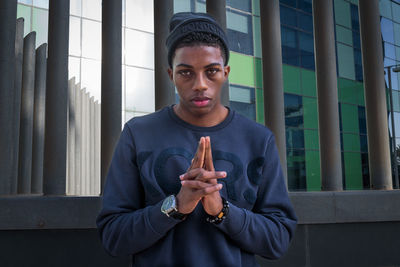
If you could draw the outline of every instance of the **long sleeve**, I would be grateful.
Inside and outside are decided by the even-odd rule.
[[[172,228],[180,221],[165,216],[161,211],[162,200],[158,203],[145,207],[144,198],[144,191],[136,161],[136,154],[134,140],[129,126],[125,125],[114,153],[107,177],[103,200],[103,207],[97,219],[97,224],[102,242],[105,248],[113,256],[133,254],[137,253],[151,246],[164,236]]]
[[[287,251],[290,241],[294,234],[297,222],[296,216],[290,202],[284,180],[275,142],[273,135],[270,136],[266,150],[265,161],[262,171],[262,178],[260,183],[256,201],[252,210],[247,210],[236,206],[230,203],[229,213],[224,221],[216,227],[222,231],[240,247],[249,252],[257,254],[270,259],[275,259],[280,257]]]

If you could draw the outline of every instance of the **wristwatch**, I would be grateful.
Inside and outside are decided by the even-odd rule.
[[[180,220],[184,220],[185,219],[187,215],[179,212],[177,208],[177,203],[176,199],[174,195],[171,195],[164,199],[162,206],[161,207],[161,211],[169,217]]]

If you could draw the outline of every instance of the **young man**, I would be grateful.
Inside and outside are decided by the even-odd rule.
[[[273,259],[279,258],[287,249],[296,227],[296,217],[288,198],[273,134],[265,127],[247,119],[221,104],[220,97],[222,85],[227,80],[230,69],[228,65],[229,53],[226,35],[214,19],[206,14],[194,13],[178,13],[173,16],[170,23],[170,34],[167,40],[169,67],[168,73],[176,87],[180,98],[179,103],[146,116],[134,118],[125,124],[109,170],[103,200],[103,208],[97,220],[102,242],[111,255],[133,255],[133,266],[257,266],[254,254]]]

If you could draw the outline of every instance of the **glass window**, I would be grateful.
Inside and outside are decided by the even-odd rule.
[[[298,24],[300,29],[301,29],[308,32],[312,33],[313,31],[313,19],[311,15],[306,14],[299,12],[298,11],[298,15],[299,23]]]
[[[226,2],[226,6],[227,6],[237,9],[249,12],[251,12],[251,1],[249,0],[227,0]]]
[[[73,57],[69,56],[68,69],[68,75],[69,75],[68,79],[75,77],[75,82],[78,83],[80,82],[80,58],[78,57]]]
[[[393,72],[393,67],[391,70],[391,81],[392,89],[397,90],[399,90],[398,84],[397,73]],[[394,60],[388,58],[384,58],[384,66],[392,66],[397,64],[398,63]],[[389,87],[388,75],[389,74],[385,72],[385,76],[386,86]]]
[[[69,39],[69,54],[71,55],[80,56],[81,54],[81,19],[70,15]]]
[[[344,1],[345,0],[335,0],[334,3],[335,18],[336,24],[339,24],[348,28],[352,28],[351,23],[351,18],[350,5],[349,3]]]
[[[206,4],[205,0],[197,0],[195,3],[195,12],[201,12],[206,13]]]
[[[370,185],[369,170],[368,153],[361,153],[362,169],[363,188],[366,189],[370,189]]]
[[[49,0],[33,0],[33,6],[34,6],[47,9],[49,8]]]
[[[298,0],[298,8],[306,12],[311,13],[312,13],[312,0]]]
[[[353,40],[353,44],[354,48],[361,49],[361,46],[360,33],[356,31],[354,31],[352,32]]]
[[[246,117],[252,120],[256,120],[255,98],[254,88],[245,87],[241,86],[234,85],[230,85],[229,88],[230,107],[234,110]]]
[[[280,0],[280,3],[282,3],[295,8],[297,7],[297,0]]]
[[[101,23],[99,22],[94,21],[85,19],[82,19],[82,56],[84,57],[101,60]]]
[[[174,0],[174,13],[183,12],[190,12],[191,10],[191,2],[187,0]]]
[[[82,3],[82,15],[83,17],[92,19],[96,20],[101,21],[102,10],[101,12],[102,5],[101,0],[84,0]]]
[[[32,0],[18,0],[18,3],[22,3],[30,5],[32,4]]]
[[[130,111],[147,112],[153,112],[155,108],[154,99],[154,71],[135,67],[126,66],[126,93],[125,91],[126,98],[126,109]]]
[[[396,50],[396,56],[397,60],[399,60],[400,62],[400,47],[396,46],[395,48]]]
[[[386,42],[384,42],[384,56],[392,59],[396,59],[396,58],[395,46]]]
[[[70,14],[72,15],[81,16],[82,0],[70,0]]]
[[[400,112],[400,104],[399,91],[393,90],[392,91],[392,96],[393,106],[393,110],[396,112]]]
[[[96,100],[102,101],[101,100],[101,61],[97,60],[81,58],[81,87],[86,89],[91,94],[89,95],[94,96],[96,102]]]
[[[154,69],[154,35],[152,34],[134,30],[126,29],[125,32],[126,43],[125,45],[126,49],[125,54],[126,60],[126,64],[129,65],[142,67]]]
[[[396,23],[393,24],[394,28],[394,43],[398,46],[400,46],[400,24]]]
[[[286,143],[287,149],[304,149],[304,131],[303,129],[288,127],[286,127]]]
[[[299,58],[300,60],[300,55],[298,47],[297,36],[297,31],[283,26],[281,26],[282,56],[282,61],[286,64],[298,66],[300,63]]]
[[[353,44],[353,36],[352,38],[353,31],[339,25],[336,25],[336,40],[339,42],[352,46]]]
[[[354,49],[354,54],[355,70],[356,80],[359,81],[363,81],[363,76],[362,61],[362,57],[361,50],[359,49]]]
[[[390,0],[380,0],[379,3],[380,13],[381,15],[390,19],[392,19],[391,2]]]
[[[130,28],[137,29],[149,32],[154,32],[154,22],[153,5],[153,1],[143,0],[126,0],[126,26]]]
[[[383,40],[387,42],[394,43],[394,33],[393,35],[394,30],[393,26],[393,22],[385,18],[381,18],[381,28]]]
[[[28,34],[31,30],[31,7],[26,7],[28,6],[18,4],[17,9],[17,18],[23,17],[24,19],[24,36]]]
[[[260,17],[254,16],[253,16],[254,34],[254,56],[261,58],[262,57],[261,38],[261,30],[260,21]]]
[[[339,76],[341,77],[350,79],[355,80],[354,56],[353,48],[349,46],[338,43],[337,44],[337,50],[338,64]]]
[[[297,95],[289,94],[285,93],[284,95],[285,115],[285,123],[286,127],[303,127],[303,114],[302,97]]]
[[[358,109],[359,130],[360,134],[367,134],[366,124],[366,120],[365,107],[361,106],[359,106]]]
[[[288,183],[288,189],[291,191],[302,191],[306,190],[306,178],[305,155],[305,151],[303,150],[287,150],[287,161]]]
[[[258,17],[260,14],[260,0],[251,0],[253,1],[252,4],[253,14],[257,15]]]
[[[291,8],[280,5],[280,16],[281,24],[290,26],[297,27],[297,14],[296,10]]]
[[[314,59],[314,47],[313,36],[310,34],[302,32],[299,32],[300,56],[301,54],[301,66],[308,69],[314,69],[314,64],[315,66]]]
[[[400,136],[400,113],[398,112],[394,112],[394,122],[395,126],[394,128],[395,130],[395,134],[398,139]]]
[[[227,26],[228,40],[230,48],[233,51],[250,55],[253,55],[253,41],[252,24],[251,15],[246,15],[233,10],[227,9]]]
[[[352,30],[356,31],[360,31],[359,28],[359,20],[358,7],[356,5],[352,4],[351,5],[351,16],[352,26]]]
[[[47,43],[48,31],[48,11],[43,9],[33,8],[32,21],[32,31],[36,31],[36,47],[37,47],[44,43]]]
[[[392,10],[393,20],[396,22],[400,23],[400,4],[392,2]]]

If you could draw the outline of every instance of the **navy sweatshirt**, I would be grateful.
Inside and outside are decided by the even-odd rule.
[[[97,219],[97,224],[104,247],[113,256],[133,254],[133,266],[257,266],[254,253],[270,259],[279,258],[287,249],[295,230],[297,219],[289,200],[273,134],[267,128],[248,119],[230,110],[227,118],[221,123],[212,127],[199,127],[186,123],[175,114],[172,107],[167,107],[159,111],[142,117],[135,118],[126,123],[120,137],[109,169],[103,199],[103,207]],[[199,139],[203,136],[210,136],[214,164],[216,171],[227,171],[227,177],[218,181],[223,184],[220,194],[230,202],[229,213],[224,221],[217,225],[205,221],[207,216],[200,201],[196,208],[185,220],[181,221],[168,217],[161,212],[162,201],[169,195],[178,193],[180,189],[179,175],[186,172],[196,151]]]

